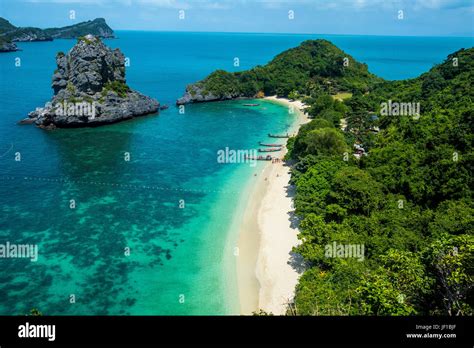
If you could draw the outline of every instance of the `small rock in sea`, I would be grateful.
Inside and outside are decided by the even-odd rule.
[[[35,123],[36,119],[34,118],[27,118],[20,120],[18,123],[18,124],[23,125]]]
[[[66,54],[59,52],[56,58],[57,68],[52,79],[52,86],[54,93],[52,100],[43,107],[29,113],[28,115],[38,126],[48,129],[59,127],[85,127],[109,124],[139,116],[156,113],[160,107],[158,101],[131,89],[127,86],[125,78],[125,57],[119,49],[114,50],[104,45],[100,38],[90,35],[78,39],[77,44]],[[22,124],[26,123],[23,119]]]

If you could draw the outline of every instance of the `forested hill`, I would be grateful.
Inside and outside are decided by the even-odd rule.
[[[58,28],[51,28],[43,29],[32,27],[16,27],[7,20],[1,17],[0,18],[0,52],[8,52],[18,50],[14,42],[31,41],[50,41],[57,38],[76,38],[90,34],[103,38],[114,38],[114,31],[109,27],[104,18],[98,18],[69,26]]]
[[[299,237],[303,243],[294,250],[303,256],[307,269],[300,278],[291,312],[302,315],[473,315],[474,216],[473,189],[474,156],[473,149],[474,119],[474,48],[460,50],[448,56],[446,60],[418,78],[404,81],[378,83],[367,93],[353,93],[342,101],[328,94],[310,94],[302,97],[310,106],[310,113],[314,119],[302,127],[296,137],[289,140],[289,158],[293,159],[292,180],[296,187],[295,208],[301,220]],[[360,250],[362,255],[348,255],[347,250]]]
[[[373,84],[382,80],[368,72],[367,65],[357,62],[350,56],[326,40],[309,40],[302,43],[297,47],[288,50],[278,55],[270,62],[263,66],[258,66],[250,70],[233,73],[217,70],[201,81],[187,86],[185,95],[176,102],[182,104],[194,102],[210,101],[230,99],[241,97],[251,97],[267,95],[290,96],[322,92],[333,93],[340,91],[367,92]]]

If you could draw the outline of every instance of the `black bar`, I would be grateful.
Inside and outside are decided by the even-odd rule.
[[[31,316],[13,317],[1,316],[0,321],[0,348],[7,348],[11,345],[23,345],[92,344],[185,344],[283,344],[292,346],[296,344],[353,345],[369,344],[374,345],[388,344],[393,345],[436,346],[440,345],[472,347],[473,337],[473,317],[293,317],[253,316],[241,317],[237,316],[217,317],[180,316],[164,317],[146,316],[142,317],[114,316],[90,317],[86,316],[36,317]],[[19,338],[19,326],[28,323],[32,325],[55,325],[55,340],[50,342],[47,338]],[[441,337],[407,338],[407,334],[455,334],[457,337]]]

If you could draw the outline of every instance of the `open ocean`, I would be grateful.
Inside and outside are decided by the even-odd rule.
[[[117,39],[105,40],[106,45],[120,48],[131,63],[126,72],[127,83],[133,88],[171,106],[157,116],[148,116],[104,127],[47,131],[31,126],[20,126],[15,123],[52,98],[51,77],[56,67],[55,56],[58,51],[68,52],[76,40],[61,40],[17,44],[23,51],[0,54],[0,243],[39,244],[39,257],[37,263],[26,259],[0,259],[0,315],[22,315],[37,307],[45,315],[75,315],[124,314],[140,315],[239,314],[234,248],[237,237],[235,226],[244,206],[242,194],[262,165],[217,164],[217,151],[225,149],[257,149],[259,140],[267,140],[267,132],[284,133],[295,119],[283,106],[258,100],[259,107],[244,107],[242,101],[190,105],[183,116],[174,105],[175,100],[183,94],[186,84],[199,80],[217,68],[232,71],[242,70],[266,63],[279,53],[307,39],[326,38],[361,62],[367,63],[371,72],[387,79],[413,78],[428,70],[456,50],[473,46],[474,38],[443,38],[262,34],[191,33],[116,31]],[[240,59],[240,67],[233,66],[235,56]],[[16,57],[21,58],[21,67],[14,66]],[[124,160],[124,152],[130,152],[130,162]],[[20,153],[22,161],[15,161],[15,153]],[[75,200],[76,208],[70,209],[70,200]],[[123,255],[126,247],[130,248],[130,256]],[[69,302],[71,294],[75,294],[75,303]]]

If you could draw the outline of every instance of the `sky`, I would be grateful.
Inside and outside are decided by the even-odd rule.
[[[314,34],[420,36],[474,36],[474,0],[220,0],[30,0],[0,0],[0,16],[7,19],[16,26],[31,26],[43,28],[64,26],[99,17],[105,18],[110,27],[115,30],[195,31],[228,32],[310,33]]]

